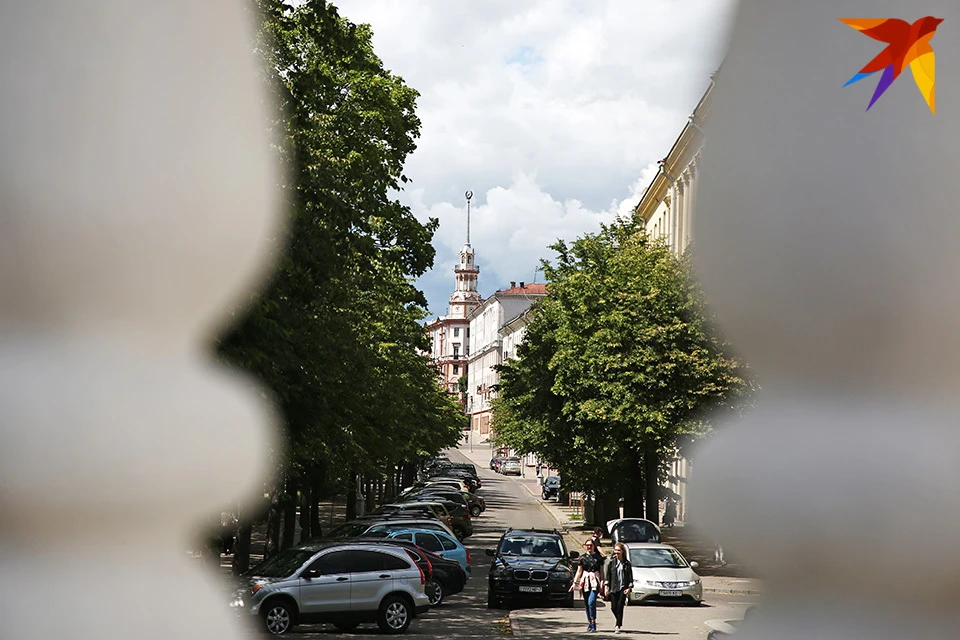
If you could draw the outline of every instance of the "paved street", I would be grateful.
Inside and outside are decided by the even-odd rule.
[[[547,637],[568,637],[585,631],[585,617],[579,599],[574,609],[542,609],[488,610],[486,606],[486,577],[491,559],[484,554],[484,549],[494,547],[505,527],[559,528],[557,517],[536,499],[524,479],[501,476],[489,470],[487,446],[475,447],[474,454],[450,452],[451,459],[470,460],[477,465],[483,484],[480,493],[487,502],[488,510],[475,521],[475,534],[466,540],[473,566],[472,577],[464,590],[413,623],[405,635],[426,638],[484,638],[512,633],[516,637],[542,638]],[[709,619],[739,618],[746,607],[758,598],[753,596],[724,593],[705,594],[706,604],[697,608],[666,606],[628,607],[625,613],[625,634],[652,638],[669,638],[673,640],[703,640],[710,629],[703,623]],[[364,624],[352,633],[341,633],[330,625],[312,625],[297,627],[290,634],[297,638],[314,638],[351,637],[381,635],[375,624]],[[612,632],[613,619],[606,604],[600,603],[598,614],[600,633]],[[578,538],[567,535],[568,545],[579,550]]]

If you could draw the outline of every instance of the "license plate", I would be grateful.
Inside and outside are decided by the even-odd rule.
[[[519,592],[534,593],[538,593],[542,592],[542,586],[519,586],[518,589]]]
[[[660,590],[658,595],[666,597],[668,596],[673,597],[677,597],[682,596],[682,590]]]

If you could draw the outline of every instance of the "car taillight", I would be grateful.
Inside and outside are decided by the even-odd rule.
[[[468,566],[471,564],[471,558],[469,550],[465,549],[466,553],[466,562]]]
[[[468,511],[465,515],[465,519],[467,520],[471,520],[472,518],[471,514]]]
[[[262,585],[253,585],[251,591],[251,595],[253,595],[257,593],[262,587]]]
[[[426,577],[416,558],[409,550],[405,549],[406,552],[417,568],[420,575],[421,585],[426,585]]]

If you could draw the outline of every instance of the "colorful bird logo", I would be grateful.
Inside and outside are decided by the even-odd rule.
[[[943,19],[927,16],[911,24],[899,19],[869,19],[841,18],[840,21],[874,39],[889,45],[842,86],[847,86],[879,71],[883,73],[868,107],[867,112],[905,68],[909,64],[915,81],[932,112],[935,113],[935,55],[930,42]]]

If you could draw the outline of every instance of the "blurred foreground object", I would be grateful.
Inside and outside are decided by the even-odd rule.
[[[959,218],[955,212],[960,183],[952,174],[960,162],[960,132],[955,123],[960,87],[960,67],[949,62],[937,69],[937,112],[934,116],[910,79],[895,82],[867,114],[863,111],[877,83],[865,82],[842,88],[852,74],[887,45],[854,34],[839,18],[896,18],[911,22],[928,14],[944,20],[932,42],[938,61],[955,61],[960,53],[960,5],[952,0],[933,0],[918,8],[905,2],[746,0],[740,4],[728,54],[717,79],[704,152],[695,239],[699,274],[724,329],[756,370],[763,391],[758,408],[745,419],[726,426],[700,454],[690,507],[704,527],[769,581],[771,601],[741,637],[750,638],[956,638],[958,631],[956,572],[960,518],[952,508],[960,481],[957,387],[960,375]],[[906,576],[918,578],[917,588],[890,590]]]
[[[240,632],[216,583],[183,553],[197,522],[224,503],[260,488],[273,436],[259,392],[212,364],[205,347],[232,308],[246,300],[265,270],[277,229],[274,159],[267,133],[267,117],[244,3],[230,0],[143,2],[53,0],[45,2],[4,2],[0,15],[0,150],[0,589],[0,637],[13,639],[227,638]]]

